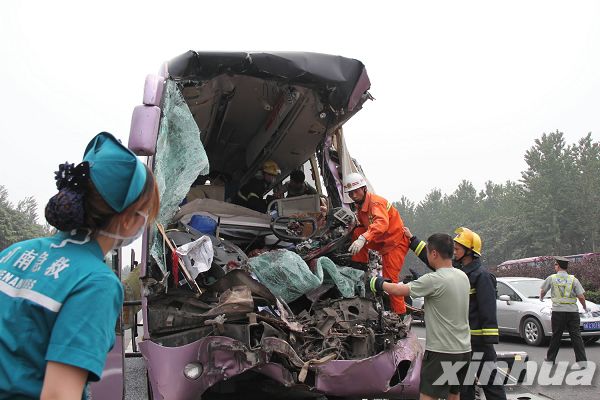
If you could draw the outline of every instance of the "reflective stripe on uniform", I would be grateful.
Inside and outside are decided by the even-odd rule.
[[[469,290],[469,294],[473,294],[477,293],[477,292],[476,288],[472,288]]]
[[[497,328],[485,328],[487,329],[482,329],[470,330],[472,336],[490,336],[499,335],[499,332]]]
[[[426,244],[424,241],[421,241],[416,248],[414,252],[418,257],[424,248],[425,248]]]
[[[248,201],[248,198],[247,197],[243,195],[241,191],[238,191],[237,195],[242,199],[245,201]]]
[[[386,208],[388,212],[391,208],[392,206],[392,203],[388,202],[387,203]]]
[[[251,192],[246,196],[243,195],[241,191],[238,191],[237,195],[242,199],[245,201],[247,201],[251,198],[253,197],[260,198],[256,193]]]
[[[552,286],[551,288],[552,302],[560,304],[575,304],[577,300],[577,297],[572,296],[573,292],[572,290],[575,277],[572,275],[567,275],[566,279],[562,278],[559,274],[553,274],[551,277]]]
[[[45,308],[53,312],[59,312],[63,304],[45,295],[35,291],[28,289],[24,289],[22,288],[18,289],[9,285],[9,284],[0,281],[0,291],[9,296],[15,298],[19,298],[28,300]]]

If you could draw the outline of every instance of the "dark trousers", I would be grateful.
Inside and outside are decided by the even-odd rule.
[[[485,385],[481,384],[480,385],[484,392],[487,400],[506,400],[506,396],[503,385],[493,385],[497,371],[495,369],[490,375],[490,380]],[[481,364],[477,372],[477,377],[480,376],[486,361],[496,363],[497,359],[495,350],[493,344],[472,344],[472,353],[483,353],[482,355]],[[460,399],[463,400],[475,400],[475,385],[466,386],[466,385],[461,388]],[[473,358],[472,362],[476,362],[479,361]]]
[[[547,353],[546,359],[553,362],[555,361],[559,350],[563,333],[565,329],[568,331],[574,351],[577,362],[583,361],[587,361],[584,345],[580,331],[580,317],[578,312],[561,312],[553,311],[551,317],[551,322],[553,334],[552,335]]]

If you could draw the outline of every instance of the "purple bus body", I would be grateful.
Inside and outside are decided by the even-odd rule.
[[[314,376],[314,385],[310,386],[294,379],[288,370],[278,364],[269,362],[270,354],[263,349],[281,347],[281,343],[276,343],[272,346],[263,346],[257,350],[251,350],[239,341],[228,337],[216,336],[207,337],[181,347],[164,347],[147,339],[140,343],[140,348],[146,362],[154,399],[190,400],[196,399],[211,386],[250,370],[263,374],[287,387],[295,387],[300,390],[311,391],[338,396],[380,396],[384,395],[396,398],[417,398],[419,391],[419,378],[422,350],[414,333],[409,333],[407,337],[388,350],[371,357],[359,360],[335,360],[309,367]],[[202,375],[196,380],[190,380],[182,374],[185,365],[196,361],[204,367]],[[411,362],[417,360],[409,368],[405,378],[394,386],[390,386],[390,381],[397,372],[402,361]]]
[[[123,336],[117,334],[114,346],[108,354],[102,375],[101,380],[90,384],[89,390],[92,399],[99,399],[103,400],[114,399],[122,399],[124,396],[124,355]]]
[[[144,105],[160,106],[163,91],[164,87],[164,77],[160,76],[152,75],[148,75],[145,81],[143,101]]]
[[[154,155],[160,120],[161,111],[159,107],[148,105],[141,105],[134,108],[132,117],[131,128],[129,138],[128,147],[138,155],[143,156],[150,156]]]
[[[151,398],[177,400],[198,399],[203,393],[216,384],[229,380],[248,371],[259,373],[288,388],[303,392],[337,396],[408,398],[418,398],[422,350],[415,335],[411,333],[390,348],[371,357],[354,360],[334,360],[308,366],[308,378],[300,382],[299,374],[294,374],[280,364],[270,361],[273,353],[296,361],[300,359],[288,343],[279,338],[267,338],[257,349],[250,349],[243,343],[227,336],[208,336],[182,346],[172,347],[163,346],[151,340],[147,324],[143,324],[144,334],[139,347],[147,368]],[[146,78],[143,105],[135,108],[132,118],[129,146],[137,155],[151,156],[155,154],[161,114],[160,105],[165,79],[169,78],[168,66],[165,62],[157,76],[150,75]],[[361,106],[370,84],[367,72],[363,69],[349,95],[346,105],[348,112]],[[343,198],[343,193],[337,167],[325,151],[327,167],[335,178],[338,195]],[[141,260],[141,277],[145,276],[148,263],[148,232],[143,237]],[[191,363],[201,364],[203,371],[194,381],[183,374],[184,367]],[[116,389],[111,392],[94,390],[95,398],[109,399],[120,398]],[[148,300],[143,294],[142,299],[143,320],[148,322]],[[331,144],[331,135],[327,135],[326,141]]]

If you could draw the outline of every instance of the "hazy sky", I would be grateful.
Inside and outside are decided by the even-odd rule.
[[[162,62],[189,50],[276,50],[309,51],[337,54],[361,60],[369,73],[373,97],[345,128],[351,154],[360,161],[378,193],[394,201],[405,195],[418,202],[435,186],[451,193],[462,179],[470,179],[479,190],[488,179],[497,182],[519,179],[524,166],[523,154],[542,133],[561,130],[572,143],[591,131],[595,140],[600,138],[600,1],[436,1],[402,2],[302,1],[288,2],[124,1],[80,2],[3,0],[0,6],[0,149],[0,184],[7,188],[13,202],[33,194],[42,207],[55,190],[53,172],[62,161],[80,162],[85,144],[98,132],[106,130],[127,142],[132,109],[141,102],[145,75],[157,72]]]

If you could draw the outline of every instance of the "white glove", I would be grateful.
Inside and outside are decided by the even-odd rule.
[[[363,235],[360,235],[351,245],[348,250],[351,254],[351,255],[355,255],[362,249],[366,242],[366,240]]]

